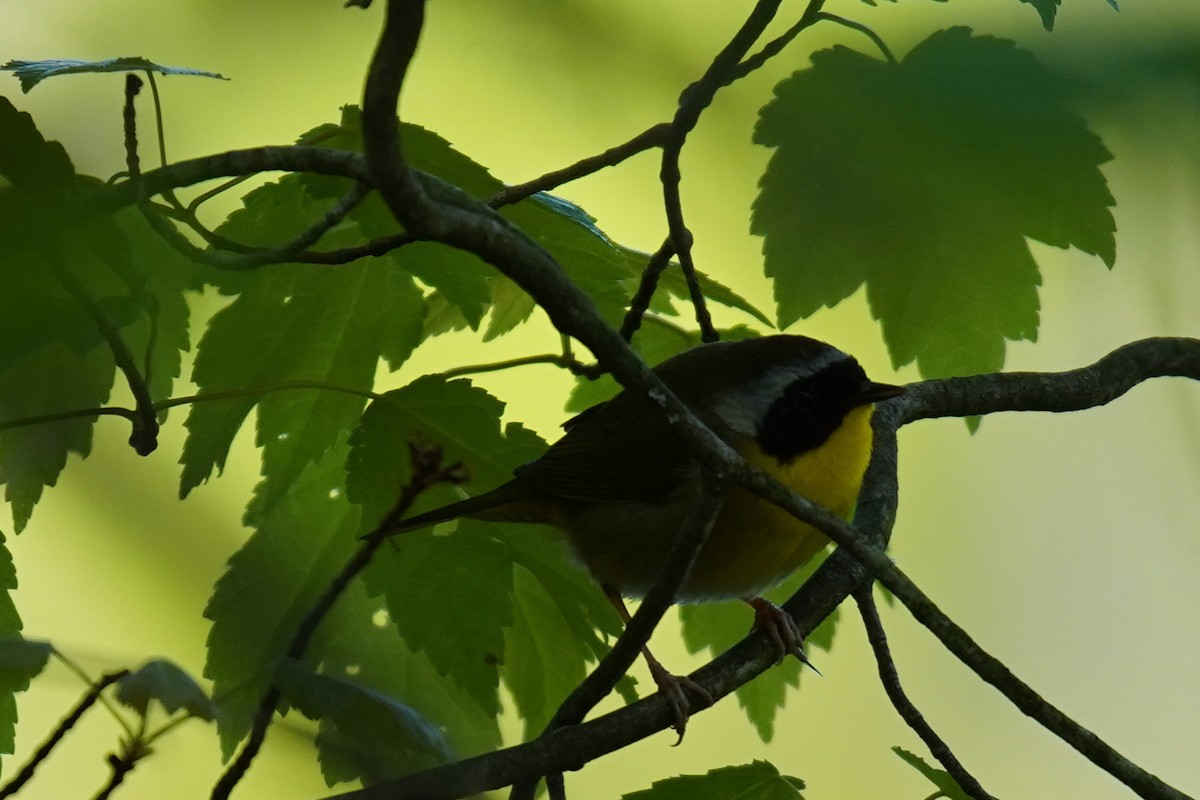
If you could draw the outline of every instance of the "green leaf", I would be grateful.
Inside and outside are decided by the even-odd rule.
[[[538,579],[526,569],[517,566],[514,576],[513,622],[507,633],[503,675],[523,722],[525,739],[530,740],[540,734],[559,705],[586,675],[585,664],[591,652],[575,635],[571,625],[564,617],[558,605]]]
[[[497,716],[486,713],[451,681],[444,679],[425,655],[408,650],[379,599],[369,598],[361,582],[352,583],[320,626],[309,650],[314,660],[319,660],[323,674],[345,677],[408,706],[442,729],[457,757],[466,757],[494,750],[501,742]],[[405,774],[420,767],[397,751],[382,752],[353,745],[351,737],[325,725],[317,738],[322,769],[329,784],[359,778],[371,784],[382,775]]]
[[[409,649],[425,654],[441,674],[448,676],[488,714],[499,714],[498,682],[504,649],[504,627],[512,623],[513,566],[506,549],[493,539],[454,533],[440,537],[425,529],[394,538],[395,547],[382,548],[365,574],[370,592],[386,597],[388,612]]]
[[[19,619],[15,629],[2,631],[0,637],[0,753],[12,754],[15,747],[15,726],[18,718],[15,695],[28,689],[30,681],[44,669],[54,649],[48,642],[26,640],[19,637]],[[11,561],[6,554],[6,572],[12,575]],[[11,582],[15,588],[15,579]],[[6,604],[11,604],[10,600],[6,600]]]
[[[0,228],[9,225],[7,209],[15,209],[19,230],[0,250],[0,409],[0,421],[99,408],[107,401],[117,367],[110,346],[94,316],[105,317],[110,336],[119,336],[141,370],[149,363],[148,389],[154,399],[166,399],[178,374],[182,351],[188,348],[188,311],[183,292],[197,286],[196,268],[165,246],[134,208],[85,220],[65,214],[79,192],[94,189],[95,180],[76,176],[61,145],[44,141],[26,114],[17,114],[8,102],[0,99],[0,139],[6,142],[0,168],[12,185],[0,191]],[[71,453],[88,454],[94,418],[81,417],[11,429],[0,433],[0,480],[4,480],[18,533],[24,527],[45,486],[54,486]]]
[[[530,526],[462,521],[446,536],[419,530],[393,539],[396,547],[382,549],[366,575],[370,589],[386,597],[391,616],[409,648],[423,652],[488,712],[495,713],[498,676],[505,676],[532,731],[535,719],[542,722],[590,658],[600,657],[607,649],[598,632],[614,635],[620,631],[620,622],[588,575],[573,561],[561,536]],[[372,403],[352,437],[348,487],[351,499],[364,505],[364,532],[394,503],[399,489],[412,478],[407,445],[415,440],[442,446],[444,463],[462,462],[472,479],[463,487],[473,492],[486,492],[511,479],[514,468],[539,456],[545,447],[540,438],[518,425],[499,426],[504,404],[467,382],[427,376]],[[559,660],[543,686],[531,685],[524,667],[511,667],[505,654],[513,654],[520,641],[518,664],[527,664],[531,648],[544,650],[553,647]],[[423,494],[412,513],[458,499],[462,491],[443,485]],[[539,609],[535,616],[523,616],[519,610]],[[517,593],[514,563],[522,582]],[[512,625],[505,643],[503,629]]]
[[[750,633],[754,618],[749,608],[739,601],[679,605],[683,639],[690,653],[706,650],[713,656],[723,652]],[[793,656],[766,671],[736,690],[737,700],[764,743],[773,740],[776,715],[785,705],[789,687],[799,687],[802,665]],[[796,591],[824,559],[824,555],[819,555],[782,583],[764,593],[764,597],[780,605]],[[828,652],[831,648],[840,612],[835,610],[805,640],[805,650],[809,656],[814,648]]]
[[[57,190],[66,188],[73,182],[75,170],[68,155],[60,143],[47,141],[41,135],[29,114],[17,110],[7,98],[0,96],[0,134],[4,142],[4,147],[0,149],[0,173],[16,190],[33,191]]]
[[[289,659],[281,663],[277,675],[278,685],[288,702],[296,706],[305,716],[322,722],[323,753],[339,750],[351,758],[355,777],[362,777],[367,785],[452,761],[454,755],[444,736],[435,724],[405,704],[345,677],[334,677],[317,673],[305,664]]]
[[[437,243],[420,242],[390,252],[383,258],[418,278],[425,285],[433,288],[460,313],[471,328],[477,328],[488,308],[491,298],[490,282],[495,273],[491,267],[469,253]],[[415,168],[442,178],[476,197],[486,197],[503,187],[485,168],[457,151],[445,139],[417,125],[401,124],[401,138],[406,160]],[[377,238],[401,232],[401,228],[378,194],[372,194],[352,210],[346,219],[355,224],[364,238]],[[361,111],[353,105],[343,108],[340,125],[324,125],[301,138],[317,137],[322,147],[361,152]],[[314,198],[338,197],[349,186],[345,180],[318,176],[306,176],[300,179]]]
[[[117,699],[135,710],[143,717],[147,715],[150,701],[157,700],[169,716],[182,708],[192,716],[211,721],[216,717],[216,707],[204,691],[187,673],[174,663],[163,659],[154,659],[144,664],[137,670],[122,677],[118,682]]]
[[[963,790],[949,773],[931,766],[920,757],[902,748],[896,746],[891,748],[894,753],[928,779],[938,790],[938,795],[948,800],[972,800],[971,796]]]
[[[346,500],[344,491],[346,444],[338,441],[316,462],[307,466],[279,501],[258,520],[257,528],[244,546],[232,556],[206,608],[205,617],[212,621],[204,675],[213,682],[213,694],[219,705],[218,726],[223,753],[228,756],[247,731],[260,699],[270,685],[277,663],[283,658],[300,622],[356,548],[360,511]]]
[[[1003,365],[1006,340],[1034,339],[1037,331],[1039,274],[1026,239],[1096,254],[1109,266],[1115,257],[1111,195],[1099,167],[1112,156],[1067,105],[1068,92],[1060,79],[1008,40],[973,36],[967,28],[955,28],[932,35],[894,66],[839,46],[813,55],[813,68],[796,73],[777,87],[775,99],[762,109],[754,141],[775,148],[754,207],[752,231],[763,236],[766,272],[774,281],[780,328],[844,299],[865,283],[872,313],[880,322],[895,366],[916,360],[923,376],[932,377],[994,371]]]
[[[514,467],[538,457],[546,448],[539,436],[513,423],[502,429],[500,420],[505,404],[465,379],[448,381],[433,375],[425,376],[400,389],[389,392],[370,404],[352,435],[347,484],[350,500],[364,507],[364,525],[374,526],[397,500],[399,490],[411,480],[410,443],[432,443],[443,448],[443,463],[463,462],[470,478],[466,486],[474,492],[488,491],[511,479]],[[409,514],[457,500],[462,495],[451,486],[436,486],[422,494]]]
[[[491,282],[491,313],[483,338],[485,342],[495,339],[511,331],[529,319],[536,307],[534,299],[510,279],[502,275],[497,275]]]
[[[538,193],[520,203],[501,209],[501,214],[517,225],[555,258],[569,277],[595,302],[599,311],[612,325],[620,324],[630,297],[625,281],[627,277],[626,254],[596,227],[594,218],[573,203],[546,193]]]
[[[108,351],[97,347],[81,358],[64,344],[51,344],[8,365],[0,375],[0,419],[13,420],[103,406],[108,399],[114,376],[113,358]],[[0,430],[0,477],[5,485],[5,498],[10,503],[16,532],[23,531],[44,488],[54,486],[71,453],[86,457],[90,452],[95,418],[84,417]]]
[[[157,64],[141,57],[125,57],[94,61],[86,61],[70,59],[57,59],[37,61],[11,60],[0,67],[0,70],[12,71],[19,79],[23,92],[28,92],[37,84],[46,78],[70,74],[151,71],[166,75],[188,75],[229,80],[219,73],[184,67],[170,67]]]
[[[341,432],[353,426],[361,414],[381,356],[397,367],[418,343],[425,302],[410,276],[391,265],[387,259],[363,259],[334,269],[311,265],[275,265],[259,269],[230,305],[214,316],[199,345],[193,377],[203,392],[235,392],[262,388],[262,393],[193,404],[186,423],[189,435],[183,452],[182,496],[223,467],[231,442],[252,408],[258,409],[258,443],[263,449],[263,475],[251,514],[266,513],[307,465],[325,453]],[[219,232],[241,241],[283,240],[318,213],[299,180],[289,178],[256,190],[245,198],[245,209],[231,216]],[[270,390],[293,382],[310,382],[327,388]]]
[[[684,775],[654,782],[651,788],[623,795],[622,800],[727,800],[732,797],[741,800],[803,800],[801,792],[805,784],[797,778],[781,775],[775,766],[765,761],[757,760],[749,764],[715,769],[703,775]]]

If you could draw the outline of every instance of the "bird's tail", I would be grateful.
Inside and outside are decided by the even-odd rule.
[[[554,515],[548,512],[545,503],[539,503],[530,490],[512,481],[490,492],[475,496],[402,520],[390,532],[394,534],[406,532],[460,518],[496,521],[554,523]]]

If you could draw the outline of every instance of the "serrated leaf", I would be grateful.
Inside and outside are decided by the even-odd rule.
[[[525,739],[529,740],[541,733],[558,706],[586,675],[585,664],[590,652],[574,635],[570,625],[539,581],[526,569],[519,567],[515,570],[513,599],[514,611],[512,624],[507,632],[503,676],[515,702],[524,726]]]
[[[715,769],[703,775],[683,775],[654,782],[651,788],[623,795],[622,800],[726,800],[731,797],[740,800],[804,800],[800,792],[804,787],[803,781],[793,777],[781,775],[775,766],[765,761],[757,760],[749,764]]]
[[[119,680],[116,696],[119,701],[131,707],[144,717],[147,713],[151,701],[158,701],[169,716],[182,708],[192,716],[211,721],[216,716],[216,707],[201,687],[179,666],[165,659],[154,659],[144,664],[135,671],[127,674]]]
[[[745,604],[735,601],[679,606],[683,640],[690,653],[706,650],[715,657],[749,634],[753,621],[753,614]],[[797,659],[789,657],[783,663],[771,668],[736,690],[737,700],[764,743],[773,740],[776,715],[785,705],[789,687],[799,687],[803,667]],[[825,558],[819,555],[782,583],[764,593],[765,598],[780,604],[791,596]],[[836,609],[805,640],[806,654],[810,655],[815,648],[828,652],[831,648],[839,614]]]
[[[457,533],[439,537],[424,529],[394,538],[395,546],[382,549],[364,574],[370,591],[385,598],[390,616],[409,649],[425,654],[441,674],[448,676],[488,714],[499,714],[498,682],[504,650],[503,628],[512,623],[513,566],[506,549],[493,539]]]
[[[503,275],[497,275],[491,282],[491,312],[483,338],[485,342],[498,338],[514,329],[529,319],[536,307],[534,299],[510,279]]]
[[[619,324],[630,297],[625,281],[627,276],[625,253],[608,239],[595,224],[595,220],[580,207],[561,198],[540,192],[519,203],[501,209],[501,214],[516,224],[555,258],[572,281],[592,299],[603,316],[612,324]]]
[[[1061,80],[1010,41],[972,35],[967,28],[955,28],[932,35],[894,66],[839,46],[813,55],[813,68],[796,73],[777,87],[775,99],[762,109],[754,141],[775,148],[754,207],[752,231],[763,236],[766,272],[774,281],[780,328],[844,299],[865,283],[873,315],[880,320],[893,362],[899,366],[915,360],[926,378],[997,370],[1003,363],[1006,340],[1033,339],[1037,332],[1039,275],[1026,238],[1099,255],[1110,266],[1114,257],[1112,197],[1098,167],[1112,156],[1067,105],[1067,92]]]
[[[54,649],[48,642],[26,640],[19,637],[20,620],[5,620],[11,625],[15,621],[15,627],[0,631],[0,753],[12,754],[15,747],[15,727],[18,717],[15,694],[28,689],[31,680],[44,669]],[[15,576],[12,570],[11,559],[5,550],[4,576],[7,588],[15,588]],[[5,604],[11,606],[11,600],[6,592]]]
[[[98,347],[80,359],[65,345],[55,343],[9,365],[0,377],[0,419],[13,420],[103,406],[108,399],[114,376],[112,354]],[[11,504],[15,532],[23,531],[45,487],[54,487],[70,453],[85,456],[90,453],[95,418],[84,417],[0,430],[0,474],[5,486],[5,498]]]
[[[34,86],[47,78],[71,74],[151,71],[166,75],[187,75],[229,80],[219,73],[184,67],[172,67],[160,65],[141,57],[124,57],[95,61],[87,61],[71,59],[57,59],[36,61],[12,60],[0,66],[0,70],[12,71],[19,79],[23,92],[29,92]]]
[[[18,692],[27,688],[30,680],[40,674],[48,662],[49,657],[54,653],[54,648],[49,642],[19,638],[10,634],[0,637],[0,679],[10,687],[16,686]]]
[[[346,677],[321,674],[302,663],[289,659],[282,662],[277,673],[278,685],[287,701],[311,719],[323,722],[321,736],[327,738],[322,751],[327,754],[336,749],[351,756],[358,767],[355,777],[362,777],[367,785],[452,761],[454,755],[444,736],[435,724],[401,702]]]
[[[247,731],[258,703],[271,682],[276,665],[285,654],[302,618],[355,550],[360,511],[346,500],[344,489],[346,448],[344,441],[336,442],[319,461],[309,465],[274,506],[262,515],[252,536],[230,559],[204,612],[211,623],[204,675],[213,682],[213,695],[219,707],[218,726],[223,753],[228,756]]]
[[[913,753],[895,745],[892,750],[896,755],[923,775],[938,789],[938,796],[950,800],[972,800],[971,796],[965,792],[949,773],[931,766],[920,757]]]
[[[486,525],[496,537],[512,549],[512,560],[534,576],[554,601],[562,618],[570,628],[574,637],[585,645],[594,660],[603,657],[609,649],[604,637],[615,638],[623,632],[623,625],[615,610],[594,580],[571,551],[564,534],[541,526],[463,521],[459,525],[474,527]]]
[[[486,713],[452,682],[442,677],[426,656],[406,648],[380,599],[370,598],[360,581],[349,586],[318,630],[309,652],[320,662],[322,671],[331,676],[344,676],[407,705],[441,728],[457,756],[466,757],[496,749],[501,741],[497,716]],[[326,726],[316,738],[323,772],[329,785],[354,778],[373,783],[380,775],[407,773],[420,766],[399,758],[396,752],[381,753],[354,745],[349,738]]]
[[[0,150],[0,175],[7,179],[14,189],[21,191],[40,191],[64,189],[70,185],[75,175],[75,170],[69,157],[60,143],[44,140],[29,114],[17,110],[7,98],[0,96],[0,138],[5,144]]]
[[[465,487],[473,492],[487,491],[512,478],[512,468],[537,457],[546,448],[540,437],[519,425],[511,424],[502,429],[500,420],[505,404],[464,378],[450,381],[430,374],[372,401],[352,434],[347,487],[352,501],[364,507],[364,524],[374,525],[395,502],[400,489],[411,479],[410,443],[431,443],[441,447],[446,465],[461,461],[470,477]],[[455,490],[443,484],[422,494],[410,514],[457,499]]]
[[[244,283],[235,301],[214,316],[199,345],[193,377],[203,392],[235,392],[305,381],[329,388],[291,389],[193,404],[186,423],[189,434],[184,450],[181,494],[185,494],[223,466],[231,442],[251,410],[258,407],[258,443],[263,449],[263,476],[251,514],[262,514],[271,507],[306,466],[321,456],[341,432],[353,426],[361,413],[381,356],[396,368],[416,346],[425,309],[423,297],[408,275],[394,268],[386,259],[363,259],[333,269],[310,265],[275,265],[257,270],[252,281]],[[283,240],[318,213],[299,179],[286,179],[257,189],[245,198],[245,209],[232,215],[219,232],[241,241]]]

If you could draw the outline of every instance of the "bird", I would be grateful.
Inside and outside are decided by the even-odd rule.
[[[670,426],[662,409],[641,394],[624,390],[611,399],[587,409],[564,423],[565,434],[537,459],[515,469],[513,479],[494,489],[401,521],[391,534],[458,519],[547,524],[564,532],[572,549],[628,623],[623,597],[643,597],[656,582],[701,483],[701,463],[692,450]],[[653,372],[706,425],[752,465],[840,517],[851,519],[872,448],[871,414],[874,404],[903,393],[904,387],[871,381],[854,357],[822,341],[799,335],[779,335],[702,344],[661,362]],[[790,616],[760,596],[762,591],[786,578],[824,548],[828,541],[818,530],[742,488],[728,489],[710,532],[675,600],[684,603],[740,598],[755,610],[755,626],[766,628],[784,658],[790,652],[805,662],[800,634]],[[682,738],[690,704],[679,684],[687,685],[711,704],[713,698],[699,685],[668,672],[644,649],[651,673],[673,708],[676,730]]]

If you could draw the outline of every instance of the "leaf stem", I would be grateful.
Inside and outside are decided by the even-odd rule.
[[[892,51],[884,41],[873,29],[862,23],[827,12],[822,11],[816,15],[818,19],[832,22],[865,35],[873,42],[887,61],[894,66],[898,63]]]

